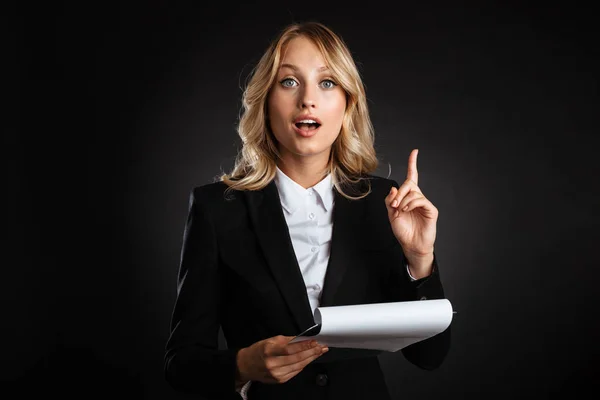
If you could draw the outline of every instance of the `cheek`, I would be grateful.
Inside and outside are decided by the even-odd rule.
[[[287,99],[280,95],[276,91],[269,96],[268,105],[268,112],[269,118],[272,124],[277,124],[287,119],[287,116],[289,112],[289,107],[287,104]]]
[[[336,96],[330,99],[329,103],[328,112],[331,117],[336,119],[341,124],[345,111],[346,107],[346,101],[345,94],[336,94]]]

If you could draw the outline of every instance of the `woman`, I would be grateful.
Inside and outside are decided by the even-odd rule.
[[[400,187],[395,181],[370,175],[378,167],[364,88],[353,59],[342,39],[321,23],[293,24],[278,34],[257,65],[243,96],[244,113],[238,128],[244,145],[232,173],[221,176],[221,181],[195,188],[191,195],[178,279],[178,291],[165,358],[166,379],[175,389],[211,398],[283,399],[390,399],[377,357],[378,351],[334,348],[330,349],[313,342],[289,343],[293,337],[314,324],[313,314],[315,307],[444,298],[434,251],[438,211],[418,188],[417,149],[410,153],[407,178]],[[426,370],[440,366],[449,348],[450,329],[401,350],[409,361]],[[227,341],[227,349],[218,349],[219,326]]]

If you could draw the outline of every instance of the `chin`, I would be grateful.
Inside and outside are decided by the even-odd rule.
[[[332,146],[320,143],[299,143],[295,142],[293,146],[295,154],[302,156],[313,156],[321,154],[325,152],[329,152]]]
[[[316,156],[323,153],[323,152],[327,150],[319,150],[307,149],[304,148],[300,149],[295,149],[294,154],[297,156],[305,157],[309,157]]]

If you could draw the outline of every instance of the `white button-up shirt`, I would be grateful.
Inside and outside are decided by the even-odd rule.
[[[329,175],[314,186],[306,189],[294,181],[277,168],[275,180],[287,224],[298,264],[304,280],[310,305],[313,312],[319,306],[325,275],[330,253],[333,223],[333,217],[334,195],[331,175]]]

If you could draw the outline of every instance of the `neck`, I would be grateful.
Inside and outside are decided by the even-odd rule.
[[[328,159],[306,157],[294,158],[286,157],[279,160],[278,161],[277,165],[282,172],[295,182],[305,188],[309,188],[317,184],[324,178],[326,169],[327,169]]]

